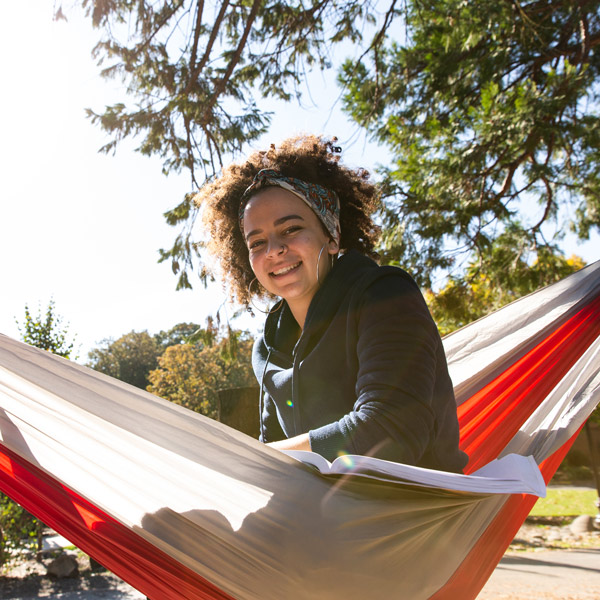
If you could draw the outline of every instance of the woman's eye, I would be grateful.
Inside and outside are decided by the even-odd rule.
[[[264,243],[262,240],[258,240],[251,242],[248,246],[250,250],[255,249],[259,247]]]
[[[284,232],[284,234],[290,234],[298,231],[302,228],[299,226],[294,226],[287,228]]]

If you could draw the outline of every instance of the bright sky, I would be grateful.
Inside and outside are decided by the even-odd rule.
[[[98,35],[76,10],[68,11],[69,22],[53,22],[53,0],[25,0],[5,3],[0,28],[0,51],[4,59],[0,114],[2,119],[0,229],[0,333],[19,338],[15,318],[22,322],[26,303],[36,315],[39,305],[44,311],[51,297],[76,339],[80,362],[86,362],[88,351],[106,338],[116,338],[132,330],[154,333],[186,320],[201,323],[221,305],[225,297],[218,285],[206,290],[198,283],[193,291],[175,291],[176,279],[167,263],[157,264],[158,249],[170,247],[178,230],[167,226],[162,214],[179,203],[189,188],[188,175],[163,176],[160,161],[134,153],[135,142],[125,141],[114,156],[97,153],[108,138],[84,116],[86,106],[101,111],[104,105],[126,98],[118,82],[102,81],[90,53]],[[263,146],[302,131],[338,135],[342,141],[345,163],[372,168],[377,161],[384,162],[386,152],[365,144],[361,136],[350,136],[355,129],[331,106],[338,92],[333,81],[317,80],[316,89],[304,108],[286,106],[279,110]],[[576,252],[591,262],[600,256],[597,240],[584,246],[569,245],[567,253]],[[257,329],[262,318],[238,320],[236,326]]]

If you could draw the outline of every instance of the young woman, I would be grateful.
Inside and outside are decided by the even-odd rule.
[[[248,305],[258,298],[277,299],[268,311],[263,334],[255,342],[252,362],[260,387],[260,439],[276,448],[311,450],[331,460],[342,454],[362,454],[429,468],[460,472],[468,457],[458,449],[458,427],[454,397],[441,339],[417,285],[404,270],[374,263],[378,230],[370,217],[378,205],[377,192],[365,171],[348,169],[339,163],[337,150],[329,141],[313,136],[293,138],[225,169],[221,177],[203,187],[196,198],[210,233],[209,249],[218,258],[226,281],[237,300]]]

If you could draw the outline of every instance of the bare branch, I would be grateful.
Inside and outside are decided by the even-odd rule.
[[[543,182],[546,188],[547,198],[545,209],[542,217],[537,224],[530,229],[535,232],[541,232],[540,229],[542,225],[547,219],[549,215],[552,208],[554,199],[554,195],[552,187],[550,183],[546,177],[542,175],[540,178]]]
[[[193,69],[195,65],[197,57],[198,45],[200,37],[202,26],[202,21],[204,4],[204,0],[200,0],[196,8],[196,17],[193,32],[193,40],[190,57],[189,64]],[[192,81],[196,78],[190,74],[190,81]],[[189,87],[189,81],[188,84]]]
[[[223,0],[219,13],[212,28],[211,33],[202,57],[199,63],[195,66],[194,62],[190,61],[190,79],[185,89],[186,94],[190,91],[199,74],[203,69],[209,60],[212,49],[220,29],[223,20],[229,6],[229,0]],[[197,31],[194,32],[195,35],[199,34],[201,23],[196,23]]]
[[[218,99],[225,89],[228,82],[241,57],[244,48],[260,7],[263,0],[254,0],[250,13],[247,18],[245,27],[235,52],[230,60],[225,75],[219,81],[215,87],[213,94],[205,109],[204,118],[208,121],[210,113]]]

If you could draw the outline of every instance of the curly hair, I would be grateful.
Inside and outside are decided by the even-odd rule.
[[[339,148],[335,145],[336,139],[329,140],[313,135],[288,138],[278,146],[272,145],[268,151],[253,152],[242,164],[233,164],[225,168],[219,177],[206,183],[194,197],[194,202],[202,211],[202,220],[210,238],[206,247],[219,262],[231,297],[248,306],[250,299],[248,287],[255,277],[250,265],[248,250],[239,225],[238,214],[242,196],[260,169],[273,169],[286,176],[321,185],[336,192],[340,201],[340,251],[355,249],[366,255],[377,258],[375,247],[379,234],[379,229],[370,217],[379,206],[379,194],[377,188],[369,179],[369,174],[365,169],[350,170],[339,163]]]

